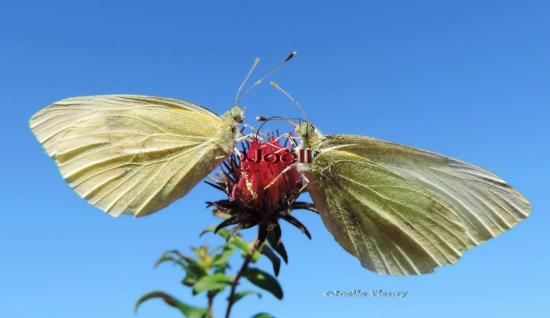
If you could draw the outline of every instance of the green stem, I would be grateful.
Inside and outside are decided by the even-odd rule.
[[[260,243],[257,237],[253,242],[245,258],[241,267],[235,277],[232,281],[230,294],[228,298],[228,303],[226,311],[225,318],[229,318],[234,302],[235,295],[237,286],[241,277],[247,269],[252,259],[254,254],[259,248],[261,241]]]

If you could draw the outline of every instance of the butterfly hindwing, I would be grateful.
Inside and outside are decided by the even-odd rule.
[[[419,274],[433,271],[434,267],[456,262],[462,253],[470,244],[464,228],[456,215],[427,192],[388,170],[363,158],[337,150],[317,155],[310,169],[303,171],[310,182],[308,189],[323,220],[338,242],[349,252],[359,258],[363,266],[378,273],[396,275]]]

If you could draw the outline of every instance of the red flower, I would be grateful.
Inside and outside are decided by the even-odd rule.
[[[269,138],[268,142],[255,139],[247,141],[243,146],[242,156],[232,155],[230,159],[223,162],[222,173],[218,174],[219,178],[207,183],[227,194],[227,199],[206,203],[214,207],[214,213],[223,215],[226,219],[216,227],[216,231],[231,225],[237,225],[231,229],[231,233],[257,225],[259,226],[258,237],[260,244],[267,238],[268,242],[286,261],[287,257],[285,249],[281,241],[281,230],[278,221],[282,219],[297,227],[310,238],[310,234],[304,225],[294,217],[290,215],[291,211],[297,209],[304,209],[317,212],[312,203],[296,201],[303,190],[302,185],[302,179],[294,163],[293,147],[288,148],[282,145],[274,138]]]
[[[301,178],[294,163],[294,157],[290,149],[282,146],[274,137],[271,141],[262,143],[256,140],[252,141],[244,157],[241,158],[241,165],[237,175],[237,181],[231,192],[231,201],[242,201],[243,204],[256,209],[268,215],[273,213],[277,213],[282,207],[286,207],[292,199],[296,196],[302,185]]]

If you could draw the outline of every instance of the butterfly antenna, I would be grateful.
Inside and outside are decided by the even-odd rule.
[[[293,58],[297,53],[296,51],[292,51],[285,60],[275,66],[269,70],[266,74],[256,81],[243,93],[241,97],[239,97],[236,101],[238,102],[244,97],[250,93],[253,89],[254,88],[258,86],[265,80],[279,69]]]
[[[234,100],[234,106],[237,106],[240,100],[240,96],[243,88],[246,83],[249,79],[252,74],[259,63],[260,62],[260,58],[258,57],[256,57],[253,64],[249,70],[247,74],[244,79],[240,85]]]
[[[256,120],[260,122],[277,121],[285,121],[291,124],[292,125],[296,125],[296,123],[292,120],[301,120],[301,118],[291,117],[271,116],[272,117],[256,116]]]
[[[283,89],[276,83],[273,81],[270,83],[272,87],[273,87],[282,93],[294,103],[298,108],[304,117],[305,121],[307,121],[309,122],[308,118],[301,104],[293,97]]]
[[[256,134],[258,134],[265,124],[269,122],[270,121],[285,121],[289,123],[294,126],[296,126],[296,123],[292,120],[300,120],[300,118],[283,117],[279,116],[263,117],[265,116],[256,116],[256,120],[263,123],[259,126],[259,127],[256,132]]]

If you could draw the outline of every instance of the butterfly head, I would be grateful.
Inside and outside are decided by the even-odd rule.
[[[244,121],[244,110],[237,106],[233,106],[232,108],[220,116],[224,123],[222,127],[218,132],[216,139],[220,141],[219,145],[220,145],[224,151],[228,154],[232,153],[237,139],[241,136],[239,125],[241,123]]]
[[[318,143],[322,137],[321,133],[311,122],[305,121],[296,125],[295,129],[302,139],[303,143],[306,147],[311,147]]]
[[[233,106],[230,110],[229,112],[232,119],[237,123],[242,123],[244,120],[244,110],[238,106]]]
[[[312,123],[308,122],[302,122],[297,125],[296,128],[297,133],[299,133],[303,138],[307,138],[309,136],[314,134],[316,129]]]

